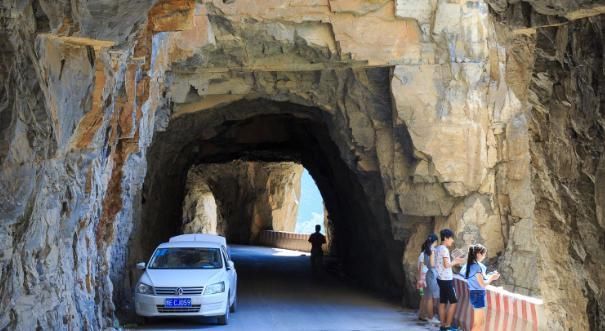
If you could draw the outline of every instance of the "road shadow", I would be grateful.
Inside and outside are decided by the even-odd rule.
[[[266,247],[232,246],[231,253],[238,275],[238,311],[232,314],[228,325],[215,325],[216,320],[212,318],[194,319],[174,319],[158,320],[146,325],[133,326],[129,329],[146,330],[208,330],[212,329],[225,330],[266,331],[296,331],[325,330],[335,331],[366,330],[379,331],[396,330],[423,331],[436,329],[417,320],[415,312],[402,309],[397,302],[377,296],[373,291],[361,289],[354,282],[339,276],[338,267],[330,266],[331,261],[327,259],[327,271],[318,279],[312,277],[309,253]]]

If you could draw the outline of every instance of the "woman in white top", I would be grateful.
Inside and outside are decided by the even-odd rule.
[[[434,302],[439,299],[439,288],[437,282],[437,273],[435,269],[435,253],[434,251],[438,241],[438,238],[436,234],[430,234],[424,242],[422,247],[424,258],[424,265],[428,268],[425,277],[425,289],[424,294],[425,298],[426,314],[428,320],[433,323],[439,323],[439,320],[434,317]]]
[[[417,270],[418,274],[416,287],[420,295],[420,299],[418,315],[418,320],[426,321],[431,317],[427,317],[427,309],[426,303],[427,297],[425,294],[426,283],[425,278],[426,273],[428,269],[424,263],[425,259],[424,251],[421,251],[417,261]]]

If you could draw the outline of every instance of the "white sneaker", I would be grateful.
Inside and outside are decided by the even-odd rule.
[[[440,320],[435,317],[431,318],[433,319],[428,320],[429,323],[434,324],[439,324],[441,323]]]

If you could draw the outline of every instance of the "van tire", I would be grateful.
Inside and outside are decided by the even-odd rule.
[[[229,320],[230,313],[229,300],[227,299],[225,314],[223,315],[218,316],[217,321],[219,325],[227,325]],[[229,299],[229,296],[228,297]]]
[[[233,302],[230,307],[230,312],[232,313],[236,312],[237,308],[238,301],[237,297],[237,293],[234,298]]]

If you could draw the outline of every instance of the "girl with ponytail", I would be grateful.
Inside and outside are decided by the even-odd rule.
[[[425,277],[425,289],[424,293],[425,301],[425,307],[426,315],[431,323],[439,323],[439,320],[434,317],[434,302],[438,301],[439,297],[439,289],[437,281],[437,273],[435,269],[435,257],[434,250],[438,242],[438,238],[436,234],[430,234],[422,245],[422,250],[424,257],[424,265],[428,268]]]
[[[485,258],[487,254],[487,249],[482,245],[476,244],[470,246],[468,252],[467,264],[463,271],[464,275],[468,282],[470,301],[473,308],[474,319],[471,331],[479,331],[484,329],[484,317],[486,305],[486,292],[485,287],[494,281],[498,279],[500,274],[496,271],[486,276],[486,267],[481,263]]]

